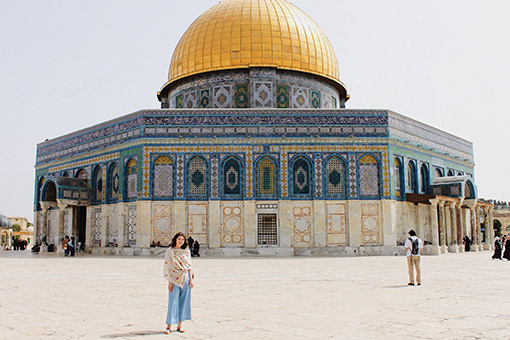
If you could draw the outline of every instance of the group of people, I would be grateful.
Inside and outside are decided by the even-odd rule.
[[[189,236],[187,241],[190,251],[192,257],[200,257],[200,252],[199,254],[200,249],[200,245],[198,241],[194,240],[191,236]]]
[[[494,245],[494,253],[492,257],[492,259],[497,259],[502,260],[503,257],[509,261],[510,261],[510,236],[505,235],[501,238],[498,236],[495,237],[493,247]],[[504,252],[503,250],[504,247]]]
[[[66,235],[63,240],[62,243],[62,247],[64,250],[64,256],[69,256],[74,257],[75,255],[75,240],[74,236],[68,237],[70,236]]]
[[[27,240],[18,239],[14,239],[13,244],[13,250],[24,250],[26,249],[28,244]]]

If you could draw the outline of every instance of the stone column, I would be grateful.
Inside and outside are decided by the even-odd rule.
[[[449,201],[444,203],[444,207],[445,235],[445,243],[447,250],[450,248],[448,247],[452,245],[452,234],[451,236],[452,225],[451,214],[452,216],[451,201],[450,203]]]
[[[446,244],[446,240],[445,213],[445,202],[443,201],[439,201],[439,243],[440,245],[441,253],[445,253],[447,250]]]
[[[62,241],[65,235],[65,229],[64,231],[65,223],[65,209],[67,208],[67,204],[60,202],[59,201],[58,206],[59,210],[58,211],[58,238],[56,246],[57,248],[57,252],[59,253],[63,253],[64,249],[62,247]]]
[[[450,207],[451,229],[450,227],[451,242],[449,248],[449,252],[458,252],[458,241],[457,236],[458,238],[457,223],[457,203],[455,202],[450,202],[449,207]]]
[[[436,255],[440,253],[439,241],[439,237],[438,230],[439,232],[438,217],[438,200],[436,199],[432,199],[428,201],[431,203],[430,209],[431,223],[430,227],[431,229],[431,243],[432,241],[431,254],[432,254]]]
[[[472,249],[476,251],[478,250],[478,245],[477,247],[478,242],[478,238],[476,217],[476,211],[474,206],[469,206],[470,214],[471,233]]]
[[[492,206],[488,208],[488,224],[489,232],[488,236],[490,248],[491,250],[493,247],[495,234],[493,220],[494,220],[493,216],[493,212],[494,208]]]

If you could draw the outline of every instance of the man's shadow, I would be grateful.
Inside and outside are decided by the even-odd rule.
[[[164,334],[164,332],[162,331],[133,331],[131,332],[114,334],[106,335],[101,336],[101,338],[112,339],[119,338],[140,337],[153,335]]]

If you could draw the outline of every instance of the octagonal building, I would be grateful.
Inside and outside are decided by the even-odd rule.
[[[196,19],[183,35],[173,54],[167,81],[156,94],[162,109],[141,110],[37,145],[34,210],[36,239],[43,247],[54,243],[59,250],[63,235],[74,235],[87,251],[96,253],[145,255],[161,253],[176,232],[181,231],[199,241],[202,255],[227,256],[258,255],[359,255],[400,254],[408,229],[415,229],[426,244],[425,252],[433,254],[462,251],[463,238],[467,235],[473,242],[475,250],[489,249],[492,242],[492,205],[478,200],[474,176],[473,146],[470,142],[388,110],[345,109],[349,97],[346,86],[340,79],[338,62],[332,45],[317,23],[297,7],[284,0],[223,0]]]

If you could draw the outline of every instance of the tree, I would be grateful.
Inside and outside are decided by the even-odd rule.
[[[20,225],[16,224],[13,224],[13,231],[15,232],[19,232],[21,230]]]
[[[493,222],[495,234],[498,236],[501,236],[502,234],[501,230],[502,225],[500,221],[496,219]]]

